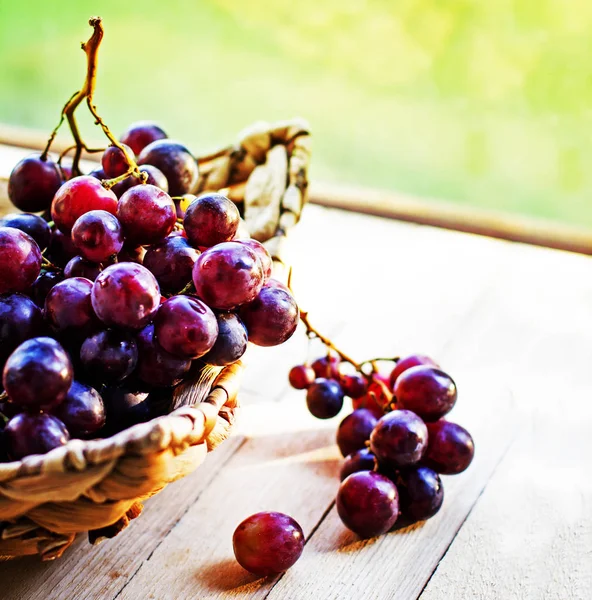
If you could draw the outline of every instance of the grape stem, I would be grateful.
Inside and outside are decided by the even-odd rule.
[[[98,114],[96,107],[93,102],[93,98],[96,86],[96,80],[98,64],[98,52],[104,33],[101,17],[94,17],[89,20],[89,25],[93,28],[93,32],[88,41],[81,44],[82,49],[87,55],[87,70],[84,85],[79,91],[75,92],[64,106],[62,110],[59,122],[49,137],[47,144],[41,156],[41,160],[46,160],[52,143],[65,119],[67,120],[75,143],[75,152],[72,167],[72,172],[75,177],[81,174],[79,166],[81,155],[83,150],[90,153],[101,151],[97,149],[90,149],[82,139],[74,113],[85,98],[88,108],[95,120],[95,124],[99,125],[111,143],[122,151],[129,169],[125,174],[113,179],[102,181],[103,186],[108,189],[128,176],[132,176],[141,179],[144,184],[147,180],[147,174],[140,171],[135,159],[130,153],[113,135],[103,120]]]

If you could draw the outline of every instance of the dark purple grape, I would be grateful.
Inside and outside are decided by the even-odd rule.
[[[11,201],[17,208],[25,212],[40,212],[50,207],[53,198],[58,189],[62,184],[62,175],[57,164],[48,158],[44,160],[38,155],[33,155],[20,160],[10,174],[8,185],[8,194]]]
[[[342,388],[337,381],[331,379],[317,378],[314,383],[309,386],[307,393],[306,400],[308,408],[312,415],[320,419],[328,419],[337,415],[342,410],[344,397]]]
[[[25,292],[30,288],[40,273],[42,258],[39,248],[32,238],[21,230],[9,227],[0,227],[0,294],[15,292]]]
[[[383,475],[372,471],[359,471],[351,474],[341,483],[336,500],[336,505],[338,513],[345,526],[363,538],[373,537],[385,533],[392,528],[398,518],[399,510],[398,493],[397,488],[393,482]]]
[[[236,205],[226,197],[218,193],[209,192],[200,196],[187,208],[184,220],[184,227],[189,241],[196,247],[210,247],[223,242],[231,241],[236,233],[240,216]]]
[[[250,341],[256,345],[269,347],[281,344],[288,340],[295,333],[299,320],[299,311],[296,301],[290,293],[277,287],[263,286],[255,300],[241,307],[240,312],[241,317],[247,329]]]
[[[111,189],[119,199],[126,191],[135,186],[141,185],[144,183],[155,186],[168,193],[168,183],[163,173],[155,167],[151,165],[143,165],[139,167],[140,172],[147,173],[147,180],[144,182],[139,178],[132,175],[114,185]]]
[[[130,125],[120,138],[120,141],[128,145],[136,155],[139,155],[145,147],[155,141],[168,138],[167,134],[157,125],[151,122],[138,122]]]
[[[469,432],[460,425],[444,420],[440,420],[434,423],[428,423],[428,447],[422,462],[439,473],[449,475],[461,473],[470,465],[474,456],[474,444],[473,439]]]
[[[299,524],[292,518],[282,513],[272,512],[261,512],[250,516],[239,524],[233,535],[233,547],[235,556],[239,564],[248,571],[254,574],[263,576],[281,573],[293,566],[301,555],[304,548],[305,540],[303,532]]]
[[[57,271],[44,271],[42,270],[40,274],[33,284],[29,292],[32,299],[39,308],[44,308],[46,298],[50,290],[58,283],[64,279],[64,273]]]
[[[118,147],[114,145],[109,145],[102,155],[101,162],[104,172],[108,178],[115,178],[124,174],[129,170],[130,166],[127,161],[125,153]],[[129,154],[130,158],[134,158],[134,153],[132,149],[125,144],[121,144]]]
[[[99,180],[107,180],[108,178],[104,171],[102,167],[96,167],[96,168],[89,172],[88,175],[93,177]]]
[[[191,282],[193,267],[199,255],[198,251],[192,248],[188,241],[182,237],[168,237],[159,243],[150,247],[146,253],[143,263],[145,267],[153,273],[159,283],[162,294],[178,293]]]
[[[25,213],[23,214],[9,214],[0,219],[0,227],[10,227],[18,229],[29,235],[37,244],[42,252],[48,247],[51,236],[51,230],[47,222],[41,217],[34,214]]]
[[[92,306],[91,299],[91,293],[94,283],[87,279],[79,277],[73,277],[65,280],[55,285],[50,291],[45,302],[45,316],[52,329],[59,333],[63,333],[78,339],[82,339],[100,327]]]
[[[37,337],[23,343],[11,354],[4,367],[3,376],[3,385],[10,399],[15,403],[27,409],[50,408],[62,401],[68,391],[73,379],[73,368],[69,357],[63,348],[56,340],[46,337]]]
[[[311,366],[315,373],[316,377],[339,379],[340,375],[339,370],[340,358],[335,355],[331,355],[330,357],[324,356],[315,360]]]
[[[117,198],[113,192],[104,188],[99,180],[91,176],[78,176],[63,184],[55,195],[52,203],[51,214],[57,228],[65,234],[69,234],[77,219],[84,214],[92,210],[104,210],[115,215],[117,211]]]
[[[428,431],[424,422],[414,413],[408,410],[394,410],[380,418],[370,437],[370,448],[380,462],[394,468],[411,465],[419,461],[426,451],[428,439]]]
[[[80,359],[85,371],[92,381],[99,383],[111,383],[121,381],[130,375],[136,367],[138,356],[137,344],[132,336],[126,332],[115,330],[108,330],[99,332],[86,339],[82,345],[80,353]]]
[[[215,315],[208,306],[198,299],[182,295],[172,297],[161,305],[154,319],[154,325],[156,338],[161,347],[168,352],[185,359],[195,359],[201,357],[211,350],[218,336],[218,325]]]
[[[20,460],[26,456],[44,454],[55,448],[65,445],[69,440],[69,434],[63,423],[55,417],[46,413],[33,414],[21,413],[10,420],[5,427],[4,434],[9,455],[12,460]]]
[[[437,363],[427,356],[419,354],[414,354],[399,359],[389,377],[389,386],[391,390],[393,390],[397,379],[403,372],[415,366],[426,365],[432,366],[438,368]]]
[[[117,218],[110,213],[100,210],[94,210],[86,213],[77,219],[72,229],[72,241],[86,260],[96,263],[100,263],[119,253],[123,246],[124,240],[122,227]]]
[[[73,258],[79,253],[76,247],[75,247],[69,234],[67,235],[56,229],[52,233],[50,243],[47,252],[47,256],[53,264],[59,267],[64,267]]]
[[[345,456],[340,473],[341,482],[352,473],[362,471],[372,471],[376,465],[376,461],[375,457],[368,448],[365,447]]]
[[[118,256],[118,262],[131,262],[142,265],[146,252],[143,246],[134,247],[129,245],[124,245],[124,246]]]
[[[255,253],[249,248],[238,242],[225,242],[205,251],[198,257],[193,270],[193,280],[198,296],[211,307],[223,310],[231,309],[254,300],[260,292],[263,285],[263,277],[261,264]]]
[[[167,237],[173,229],[176,222],[176,208],[170,196],[161,189],[151,185],[147,184],[133,187],[123,194],[119,202],[117,216],[123,228],[127,242],[134,245],[144,245],[156,243]]]
[[[148,323],[159,306],[160,302],[160,293],[158,285],[152,273],[142,266],[137,264],[124,262],[109,266],[95,280],[91,294],[92,305],[97,316],[108,326],[117,326],[129,329],[140,329]]]
[[[247,349],[248,342],[248,338],[246,329],[239,317],[234,313],[221,313],[217,315],[218,331],[218,336],[216,341],[209,353],[205,355],[202,359],[206,364],[217,366],[224,366],[235,362],[241,358]]]
[[[138,362],[136,373],[139,379],[146,384],[158,387],[165,387],[172,386],[178,383],[190,369],[192,361],[180,358],[166,351],[158,344],[154,334],[154,325],[150,324],[138,333],[137,339],[138,349]]]
[[[360,374],[356,373],[352,375],[340,375],[339,380],[342,386],[345,395],[353,399],[361,398],[368,391],[368,380]]]
[[[456,384],[448,374],[434,367],[422,365],[405,370],[397,379],[394,387],[394,391],[399,407],[413,411],[425,421],[430,422],[436,421],[447,413],[454,407],[457,397],[457,391]]]
[[[140,165],[150,164],[159,169],[165,176],[168,182],[171,196],[180,196],[187,193],[194,193],[197,186],[199,173],[198,163],[186,147],[179,143],[168,140],[158,140],[151,143],[142,150],[137,161]]]
[[[103,269],[102,265],[88,261],[79,256],[76,256],[68,262],[64,269],[64,274],[66,278],[80,277],[85,278],[93,282],[94,282]]]
[[[71,437],[85,439],[92,436],[105,425],[106,417],[105,409],[102,398],[95,388],[74,380],[65,398],[52,412],[66,427]]]
[[[239,241],[253,250],[256,254],[261,262],[264,279],[266,282],[271,277],[273,266],[273,261],[271,256],[263,244],[256,240],[252,239],[247,239]]]
[[[103,401],[105,406],[106,416],[106,421],[105,434],[113,434],[128,428],[134,425],[150,421],[154,416],[149,400],[148,402],[149,392],[136,390],[125,386],[107,387],[103,393]]]
[[[439,475],[431,469],[424,466],[418,466],[402,470],[397,477],[397,487],[399,491],[399,496],[401,515],[409,523],[426,520],[435,515],[441,508],[444,498],[444,489]]]
[[[291,386],[295,389],[299,390],[308,389],[315,379],[315,374],[313,369],[307,365],[296,365],[289,371],[289,381]]]
[[[0,296],[0,365],[4,365],[10,354],[24,341],[43,334],[44,330],[43,316],[38,306],[27,296],[17,293]]]
[[[371,411],[362,408],[354,411],[343,419],[338,428],[336,438],[337,444],[343,456],[346,456],[365,447],[378,420]]]

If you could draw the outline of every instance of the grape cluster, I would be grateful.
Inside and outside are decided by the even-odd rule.
[[[74,175],[44,155],[29,156],[16,165],[9,178],[9,196],[15,206],[26,213],[9,215],[0,220],[0,422],[0,461],[46,452],[75,438],[103,437],[170,410],[172,388],[187,378],[195,378],[206,365],[223,366],[237,361],[246,350],[248,341],[265,347],[283,343],[294,333],[299,319],[298,307],[289,289],[271,278],[272,259],[263,244],[248,238],[238,207],[223,195],[211,192],[197,197],[198,163],[189,151],[152,123],[133,124],[121,138],[122,145],[109,145],[102,157],[101,166],[87,175]]]
[[[444,498],[444,490],[440,475],[459,474],[470,465],[474,454],[474,442],[468,430],[444,418],[455,405],[457,398],[456,383],[430,358],[419,354],[397,359],[389,376],[380,373],[374,368],[369,374],[358,364],[356,373],[346,373],[342,368],[349,360],[342,361],[336,354],[329,353],[308,365],[296,365],[289,373],[290,384],[296,389],[306,390],[306,401],[311,414],[322,419],[334,417],[341,411],[346,395],[351,398],[354,410],[341,421],[337,431],[337,445],[345,458],[341,470],[341,483],[336,500],[337,511],[345,526],[362,537],[372,537],[385,533],[397,525],[406,525],[431,518],[440,510]]]

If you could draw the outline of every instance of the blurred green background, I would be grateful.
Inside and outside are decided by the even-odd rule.
[[[98,13],[104,18],[106,33],[101,52],[96,102],[107,123],[117,132],[136,119],[158,120],[170,134],[200,152],[233,140],[237,132],[252,121],[304,116],[310,121],[315,139],[313,178],[371,186],[592,226],[592,178],[588,166],[592,161],[592,3],[588,0],[329,0],[212,0],[76,1],[0,0],[0,121],[51,131],[65,101],[82,83],[85,66],[79,43],[90,35],[87,18]],[[89,120],[83,127],[89,139],[99,139]]]

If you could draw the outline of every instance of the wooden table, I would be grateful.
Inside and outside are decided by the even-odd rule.
[[[317,326],[358,359],[418,351],[432,355],[456,378],[461,395],[451,418],[470,428],[476,440],[476,460],[465,474],[445,478],[445,506],[430,522],[362,542],[342,526],[334,507],[340,460],[333,438],[340,418],[318,422],[307,412],[303,393],[288,388],[287,369],[305,359],[308,345],[301,330],[280,349],[252,348],[242,394],[243,410],[240,429],[191,476],[172,485],[147,503],[144,514],[118,538],[92,548],[82,536],[60,561],[46,565],[33,558],[0,565],[0,596],[3,600],[94,599],[109,600],[220,598],[327,599],[561,599],[592,598],[592,259],[582,256],[311,206],[291,239],[295,292]],[[308,539],[302,558],[289,572],[275,579],[257,579],[241,569],[233,558],[231,536],[240,520],[259,510],[282,510],[298,520]]]

